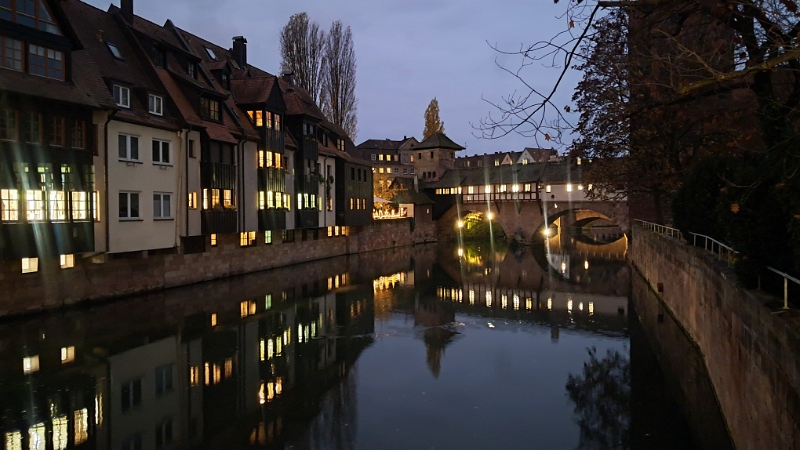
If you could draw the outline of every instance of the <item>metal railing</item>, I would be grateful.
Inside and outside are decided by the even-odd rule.
[[[784,302],[783,309],[789,309],[788,300],[788,281],[790,280],[799,285],[800,285],[800,280],[785,273],[771,267],[767,266],[767,269],[777,274],[782,276],[784,279]]]
[[[643,228],[647,229],[654,232],[679,240],[683,238],[682,233],[677,229],[662,225],[658,224],[637,219],[635,219],[634,222]]]
[[[718,241],[708,236],[696,233],[688,232],[693,237],[692,242],[693,246],[698,246],[698,238],[702,238],[704,249],[713,253],[717,256],[719,260],[725,261],[732,266],[738,252],[729,246]],[[678,239],[683,239],[682,233],[677,229],[641,220],[635,219],[634,224],[662,235]],[[790,275],[769,266],[766,266],[768,270],[783,277],[784,283],[783,310],[789,309],[788,298],[788,282],[791,281],[800,286],[800,280]],[[758,289],[761,290],[761,279],[759,275]]]
[[[708,236],[696,233],[689,232],[693,237],[693,245],[697,247],[698,245],[698,238],[702,238],[704,249],[713,253],[717,256],[719,260],[727,262],[729,266],[732,266],[735,261],[735,257],[739,253],[729,246],[722,243]]]

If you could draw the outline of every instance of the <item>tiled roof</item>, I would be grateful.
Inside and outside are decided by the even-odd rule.
[[[431,204],[435,203],[427,195],[421,192],[417,192],[414,188],[413,179],[398,177],[393,180],[392,186],[398,188],[396,195],[391,199],[394,203]]]
[[[530,183],[544,181],[557,181],[547,179],[548,166],[554,165],[567,165],[564,164],[532,163],[524,165],[513,165],[495,166],[486,168],[452,169],[445,172],[441,179],[435,182],[424,182],[425,189],[435,188],[444,188],[462,186],[479,186],[489,184],[505,184]],[[549,168],[554,177],[564,168]]]
[[[443,133],[435,133],[414,147],[415,150],[430,149],[435,149],[440,148],[444,149],[461,150],[466,148],[457,144],[449,138]]]
[[[243,104],[263,103],[267,101],[277,78],[273,76],[268,77],[247,78],[239,79],[235,79],[231,81],[231,90],[237,102]]]
[[[279,78],[279,85],[284,96],[284,100],[287,110],[287,115],[305,115],[323,121],[326,119],[319,107],[314,102],[308,93],[303,89],[298,86],[292,85],[286,81]]]
[[[392,150],[398,150],[404,141],[398,141],[387,139],[380,140],[376,139],[369,139],[356,146],[357,148],[362,149],[369,149]]]

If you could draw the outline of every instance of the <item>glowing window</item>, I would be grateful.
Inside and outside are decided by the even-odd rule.
[[[88,410],[84,408],[74,412],[74,426],[75,430],[74,445],[80,445],[88,440]],[[96,397],[96,405],[97,411],[102,411],[101,407],[102,403],[100,402],[101,398]]]
[[[217,246],[217,235],[215,234],[211,234],[210,237],[210,245],[214,247]]]
[[[29,430],[29,450],[46,450],[46,437],[47,431],[44,423],[39,423],[32,426]]]
[[[27,374],[37,372],[39,369],[39,358],[38,354],[33,356],[23,358],[23,373]]]
[[[552,189],[551,185],[546,185],[546,192],[549,193],[550,193]]]
[[[74,266],[74,255],[72,254],[67,254],[65,255],[60,255],[60,265],[61,269],[66,269],[75,267]]]
[[[45,216],[44,201],[44,196],[42,191],[27,190],[26,193],[26,217],[27,221],[43,221]]]
[[[38,271],[38,258],[22,258],[22,273],[33,273]]]
[[[53,450],[64,450],[67,448],[68,440],[68,433],[67,429],[68,425],[68,420],[66,415],[52,418],[52,432]]]
[[[2,189],[0,192],[0,220],[5,221],[19,221],[19,195],[17,189]]]
[[[571,184],[567,184],[566,187],[566,191],[568,192],[572,192],[573,189]]]

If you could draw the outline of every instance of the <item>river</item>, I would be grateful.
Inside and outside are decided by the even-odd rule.
[[[699,380],[703,374],[700,356],[675,362],[674,354],[692,355],[691,343],[660,343],[666,330],[680,329],[659,311],[657,300],[630,297],[637,280],[626,262],[627,238],[612,234],[587,236],[555,236],[533,247],[511,248],[500,242],[425,245],[342,257],[72,309],[0,322],[0,424],[5,450],[214,448],[218,449],[685,449],[726,448],[726,435],[709,387],[687,391],[681,381],[687,365]],[[638,299],[648,314],[638,315],[633,307]]]

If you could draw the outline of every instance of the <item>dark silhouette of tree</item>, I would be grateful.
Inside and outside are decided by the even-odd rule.
[[[322,63],[323,83],[321,96],[322,110],[330,121],[339,126],[347,133],[351,140],[355,140],[357,131],[357,99],[355,94],[356,80],[356,61],[350,26],[344,27],[340,21],[334,21],[326,37]]]
[[[426,139],[435,133],[444,133],[444,124],[440,117],[440,113],[438,100],[434,97],[429,104],[425,112],[425,127],[423,133],[423,140]]]
[[[597,359],[596,348],[588,349],[589,361],[584,363],[582,375],[569,374],[566,385],[567,395],[574,404],[580,430],[579,449],[630,449],[630,421],[631,376],[629,359],[616,350],[609,350],[604,359]]]
[[[315,22],[310,22],[307,13],[303,12],[292,15],[287,24],[281,31],[280,38],[281,54],[282,58],[281,65],[281,72],[293,72],[295,83],[307,91],[316,103],[319,99],[322,86],[322,64],[325,41],[325,32],[319,29],[319,24]]]

